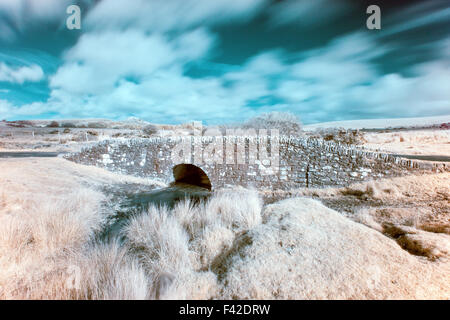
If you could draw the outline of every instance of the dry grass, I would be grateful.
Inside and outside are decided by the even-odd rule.
[[[84,172],[67,166],[63,178],[53,172],[42,182],[36,171],[41,171],[44,164],[37,161],[38,166],[23,166],[20,173],[18,166],[11,161],[0,163],[9,166],[10,171],[0,176],[10,188],[0,188],[0,299],[204,299],[217,297],[219,288],[216,275],[209,269],[214,259],[230,246],[238,233],[260,223],[262,202],[256,192],[242,189],[231,192],[221,191],[207,202],[195,207],[188,201],[179,203],[173,210],[153,207],[131,219],[123,231],[126,236],[126,244],[120,245],[116,242],[100,244],[96,238],[96,233],[103,228],[107,215],[104,211],[105,196],[97,191],[83,186],[86,182],[84,177],[91,169]],[[98,171],[96,176],[92,176],[91,187],[115,179],[116,183],[124,180]],[[21,175],[28,176],[27,184],[20,183]],[[57,185],[61,187],[60,191],[51,193]],[[78,173],[69,178],[67,172]],[[62,182],[64,176],[68,181]]]
[[[122,184],[132,178],[110,174],[96,168],[88,168],[57,159],[0,161],[0,189],[0,299],[212,299],[231,298],[290,299],[294,298],[323,299],[450,298],[449,278],[448,243],[442,244],[443,235],[426,233],[411,227],[396,227],[399,234],[384,235],[351,220],[313,200],[303,198],[286,200],[264,208],[257,191],[238,188],[218,191],[206,202],[195,206],[189,201],[180,202],[172,209],[151,207],[148,211],[137,214],[129,220],[122,232],[125,237],[124,244],[98,242],[96,235],[102,228],[109,212],[105,211],[106,196],[96,190],[100,185]],[[424,201],[430,197],[446,197],[447,174],[437,174],[426,179],[401,178],[374,183],[354,185],[346,189],[296,191],[310,196],[354,198],[361,202],[366,197],[382,201],[411,199]],[[386,231],[382,222],[368,210],[365,217]],[[408,214],[398,211],[392,218],[415,221]]]
[[[412,226],[426,231],[450,234],[450,208],[449,204],[450,194],[449,184],[450,178],[450,172],[425,174],[383,179],[352,184],[347,187],[318,189],[295,189],[288,191],[274,191],[270,190],[262,191],[263,196],[279,199],[290,197],[313,197],[319,199],[329,207],[346,214],[348,218],[361,222],[366,219],[368,224],[377,229],[384,223],[388,223]]]
[[[96,190],[101,186],[129,183],[139,183],[153,185],[152,181],[114,174],[97,168],[91,168],[73,164],[61,159],[1,159],[0,164],[0,299],[142,299],[147,297],[147,276],[136,261],[128,257],[127,251],[116,244],[100,244],[95,241],[96,233],[102,229],[107,216],[104,205],[108,202],[105,195]]]
[[[153,279],[158,279],[151,290],[151,297],[165,299],[207,299],[215,297],[218,293],[218,286],[216,275],[210,270],[215,259],[226,252],[232,245],[236,237],[241,233],[261,223],[261,213],[262,203],[256,191],[239,190],[223,190],[214,195],[209,201],[194,207],[189,200],[177,204],[174,209],[170,211],[166,208],[151,207],[147,212],[136,216],[130,220],[124,231],[130,251],[141,263]]]
[[[227,272],[222,282],[224,285],[223,298],[264,299],[426,299],[435,298],[446,299],[450,298],[449,263],[442,261],[437,264],[416,257],[403,250],[392,240],[383,235],[360,224],[355,223],[314,200],[297,198],[284,200],[268,206],[264,211],[263,215],[266,222],[251,230],[236,249],[236,253],[225,260]]]
[[[68,195],[66,199],[57,201],[31,200],[24,211],[0,214],[0,263],[2,272],[0,274],[1,296],[5,298],[46,298],[51,297],[60,289],[54,282],[56,278],[61,279],[65,264],[59,261],[65,261],[75,252],[80,251],[83,246],[91,241],[94,235],[102,226],[103,218],[99,209],[103,196],[98,193],[82,189],[79,189]],[[35,287],[43,287],[35,291]],[[46,282],[50,283],[47,288]]]
[[[46,201],[44,197],[27,205],[28,210],[11,214],[5,213],[0,216],[0,298],[7,299],[143,299],[147,297],[147,277],[137,262],[129,258],[125,249],[115,243],[107,244],[99,244],[94,239],[95,235],[103,226],[105,218],[100,209],[104,196],[92,190],[80,188],[59,201]]]
[[[380,133],[365,133],[364,136],[365,141],[364,145],[369,148],[382,150],[395,153],[404,154],[431,155],[450,155],[450,130],[416,130],[412,131],[403,131]]]

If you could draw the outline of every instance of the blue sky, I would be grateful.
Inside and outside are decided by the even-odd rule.
[[[442,0],[413,1],[289,0],[278,1],[272,0],[182,0],[102,0],[98,1],[42,0],[0,0],[0,119],[45,119],[94,118],[125,119],[132,116],[158,123],[177,123],[193,120],[201,120],[209,124],[240,121],[263,112],[288,111],[296,114],[306,123],[340,120],[450,115],[450,2]],[[76,2],[82,9],[82,30],[67,30],[66,25],[66,7]],[[366,9],[370,3],[381,6],[382,30],[366,29]]]

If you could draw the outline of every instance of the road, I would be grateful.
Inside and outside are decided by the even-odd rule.
[[[53,152],[0,152],[0,158],[19,158],[38,157],[56,157],[60,154],[62,154],[63,153]]]

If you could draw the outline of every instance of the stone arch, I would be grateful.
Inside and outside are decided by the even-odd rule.
[[[210,190],[212,189],[212,185],[210,180],[206,173],[200,168],[194,165],[190,164],[179,164],[173,167],[173,175],[176,183],[184,183],[199,186]]]

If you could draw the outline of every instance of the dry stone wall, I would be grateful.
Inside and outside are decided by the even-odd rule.
[[[390,154],[372,152],[364,149],[311,138],[285,137],[276,138],[264,137],[218,137],[187,136],[179,137],[122,140],[116,139],[103,141],[80,152],[67,155],[66,158],[74,162],[102,167],[112,171],[142,177],[147,177],[169,182],[173,180],[172,170],[175,165],[182,163],[189,163],[200,167],[210,178],[213,189],[229,185],[240,185],[248,187],[260,187],[285,190],[295,187],[343,186],[350,183],[389,176],[397,176],[420,171],[442,171],[450,169],[445,163],[426,162],[400,158]],[[217,153],[222,155],[223,162],[205,163],[201,156],[211,151],[209,146],[213,142],[220,145],[224,148]],[[190,156],[182,160],[174,160],[173,150],[181,144],[189,146]],[[237,165],[239,155],[236,155],[240,147],[245,147],[245,162]],[[258,151],[265,148],[269,157],[262,159],[260,152],[255,153],[254,145],[258,146]],[[279,159],[275,162],[276,154],[270,154],[272,147],[279,150]],[[234,159],[230,165],[228,153],[233,155]]]

